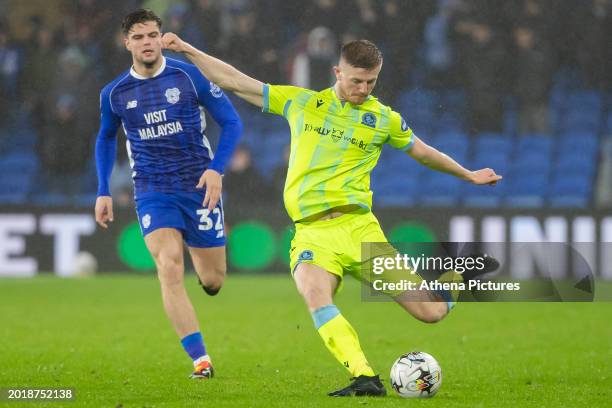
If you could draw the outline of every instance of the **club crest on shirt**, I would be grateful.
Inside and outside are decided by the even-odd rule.
[[[299,261],[309,261],[313,260],[313,252],[310,250],[305,250],[301,252],[298,258]]]
[[[168,102],[172,104],[176,104],[180,99],[180,90],[177,88],[169,88],[165,91],[165,95],[166,97]]]
[[[223,93],[220,87],[211,81],[210,84],[210,92],[214,98],[220,98],[223,94]]]
[[[377,121],[376,117],[373,113],[369,112],[366,112],[362,117],[362,121],[361,123],[367,126],[374,128],[376,127],[376,121]]]
[[[149,214],[145,214],[142,218],[142,224],[145,229],[149,228],[151,224],[151,217]]]

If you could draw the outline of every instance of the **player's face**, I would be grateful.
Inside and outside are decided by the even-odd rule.
[[[382,64],[373,69],[357,68],[350,65],[343,60],[341,60],[338,66],[334,67],[337,81],[337,90],[340,94],[338,96],[354,105],[358,105],[364,103],[375,87],[377,79],[382,68]]]
[[[134,24],[131,28],[125,40],[125,47],[131,52],[134,62],[149,66],[153,66],[160,58],[162,49],[161,34],[159,27],[155,21],[149,21],[147,22]]]

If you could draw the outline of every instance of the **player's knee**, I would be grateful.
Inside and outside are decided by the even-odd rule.
[[[321,307],[325,306],[331,303],[332,299],[331,294],[327,293],[319,287],[313,286],[309,287],[302,288],[300,292],[306,303],[309,309],[314,310]]]
[[[209,278],[201,280],[201,285],[203,289],[208,295],[213,296],[217,295],[221,289],[223,285],[224,281],[223,277],[215,277],[213,278]]]
[[[222,286],[221,285],[217,286],[213,285],[209,286],[207,285],[203,285],[203,290],[210,296],[214,296],[218,294],[221,289]]]
[[[445,303],[441,302],[434,302],[430,303],[423,303],[416,316],[419,320],[425,323],[436,323],[442,320],[446,316],[447,312],[447,307]]]
[[[162,257],[157,260],[158,278],[163,286],[183,285],[183,275],[182,264],[179,259],[171,257]]]
[[[226,272],[226,265],[218,265],[208,268],[204,272],[204,276],[199,279],[205,292],[209,295],[213,296],[217,294],[221,289],[224,283]]]

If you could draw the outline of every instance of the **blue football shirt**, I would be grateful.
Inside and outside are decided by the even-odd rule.
[[[193,65],[164,57],[161,67],[151,78],[142,77],[132,68],[104,87],[100,95],[101,123],[96,150],[99,175],[98,195],[110,195],[108,181],[112,167],[103,162],[111,155],[108,150],[112,150],[114,160],[114,145],[109,149],[105,143],[110,141],[114,144],[118,127],[122,126],[127,137],[126,146],[132,169],[136,196],[140,193],[153,191],[158,192],[193,191],[204,169],[210,168],[222,173],[225,164],[230,158],[241,132],[240,120],[231,103],[219,87],[212,83]],[[223,129],[216,158],[205,133],[206,125],[205,108]]]

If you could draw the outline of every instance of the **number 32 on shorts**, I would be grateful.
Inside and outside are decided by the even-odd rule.
[[[212,215],[210,210],[206,208],[197,210],[197,213],[200,217],[200,223],[197,228],[201,231],[207,231],[211,230],[214,225],[214,229],[217,233],[215,238],[220,238],[224,236],[223,221],[223,217],[221,209],[217,207],[212,210]],[[212,220],[215,218],[215,221]]]

